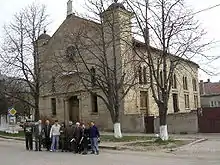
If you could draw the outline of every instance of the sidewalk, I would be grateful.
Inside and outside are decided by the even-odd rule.
[[[104,149],[118,150],[118,149],[122,147],[125,143],[121,142],[115,143],[117,142],[101,142],[99,146],[99,148]],[[20,141],[25,141],[25,138],[20,137],[16,137],[6,136],[0,135],[0,138],[5,139],[15,140]],[[34,140],[33,141],[34,143]]]

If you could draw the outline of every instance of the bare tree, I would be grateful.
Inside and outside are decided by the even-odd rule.
[[[87,16],[87,20],[81,21],[81,25],[74,32],[70,32],[65,36],[66,40],[66,45],[72,45],[67,48],[66,55],[70,61],[65,68],[73,68],[71,69],[64,69],[63,65],[59,65],[62,69],[62,71],[71,72],[75,71],[74,73],[80,80],[87,92],[103,101],[105,106],[110,113],[112,121],[114,125],[114,135],[117,139],[122,137],[121,131],[120,120],[121,113],[124,113],[122,104],[130,89],[133,88],[136,82],[135,66],[136,64],[132,55],[132,32],[127,30],[131,29],[131,13],[128,11],[126,17],[121,20],[123,16],[118,9],[113,6],[111,6],[106,10],[107,3],[102,0],[88,0],[87,5],[88,9],[91,13]],[[57,56],[55,59],[59,59]]]
[[[138,53],[139,59],[149,67],[149,83],[152,95],[158,107],[160,120],[160,137],[163,141],[168,139],[167,124],[166,118],[168,109],[168,103],[172,87],[174,74],[177,73],[180,65],[190,67],[191,62],[187,61],[191,59],[202,52],[208,43],[203,43],[201,42],[205,34],[203,30],[201,30],[197,21],[196,22],[192,11],[188,10],[184,4],[184,0],[125,0],[126,3],[130,9],[135,14],[136,34],[144,39],[143,45],[146,49],[142,53]]]
[[[19,96],[19,95],[7,92],[10,97],[16,97],[22,101],[24,101],[35,110],[35,119],[39,119],[39,90],[42,84],[40,84],[40,73],[41,71],[40,66],[39,55],[39,51],[38,47],[39,47],[38,39],[41,34],[48,24],[47,20],[48,16],[46,13],[46,6],[33,3],[20,11],[19,13],[15,14],[12,22],[4,26],[4,31],[5,35],[4,39],[4,43],[2,46],[1,59],[5,68],[5,72],[9,75],[16,78],[12,79],[18,83],[24,84],[22,86],[28,90],[21,91],[24,92],[28,91],[27,94],[29,99],[24,98]],[[16,92],[21,92],[20,90]]]
[[[2,102],[2,107],[4,104],[4,109],[3,107],[1,108],[2,112],[2,113],[7,114],[7,112],[8,108],[12,108],[12,107],[16,109],[17,113],[23,115],[30,116],[30,108],[28,100],[29,98],[29,90],[23,85],[26,83],[22,82],[20,82],[16,79],[18,78],[8,77],[4,75],[1,77],[3,77],[0,81],[0,99]]]

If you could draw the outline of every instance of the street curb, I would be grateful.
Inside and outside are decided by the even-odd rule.
[[[14,137],[0,135],[0,138],[14,140],[21,141],[25,141],[25,139],[24,138]],[[118,150],[118,147],[114,146],[108,146],[100,145],[99,148],[104,149],[114,150]],[[34,138],[33,141],[34,143]]]
[[[6,136],[0,135],[0,138],[13,140],[24,141],[26,140],[24,138],[14,137]]]
[[[194,145],[200,143],[201,143],[208,140],[207,138],[201,138],[203,139],[198,139],[188,144],[184,145],[183,146],[172,149],[171,149],[166,153],[176,152],[174,151],[180,150],[185,147]]]

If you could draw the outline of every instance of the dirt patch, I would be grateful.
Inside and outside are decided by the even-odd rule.
[[[126,149],[134,151],[155,151],[167,149],[170,150],[180,147],[187,144],[191,143],[194,140],[170,140],[166,141],[156,140],[153,140],[149,141],[139,141],[127,143],[122,146],[121,145],[121,149]]]

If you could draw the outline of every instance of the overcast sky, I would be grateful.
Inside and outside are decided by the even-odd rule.
[[[51,35],[53,34],[66,17],[66,4],[68,0],[0,0],[0,27],[1,27],[6,23],[11,21],[14,14],[22,8],[35,1],[39,2],[47,6],[47,11],[50,16],[51,23],[47,30],[47,32]],[[220,25],[219,19],[220,11],[220,7],[217,7],[210,10],[202,12],[196,15],[197,19],[201,22],[202,26],[208,33],[207,38],[211,40],[220,41]],[[220,2],[219,0],[186,0],[187,6],[193,8],[195,12],[215,5],[219,4]],[[211,63],[199,62],[199,64],[202,68],[210,70],[216,73],[220,73],[220,59]],[[220,42],[218,42],[212,49],[205,52],[209,55],[214,56],[220,56]],[[79,13],[83,13],[82,6],[84,4],[83,0],[73,0],[73,9]],[[220,74],[214,76],[210,76],[200,71],[199,78],[205,80],[209,78],[213,81],[220,81]],[[2,35],[2,28],[0,28],[0,36]]]

